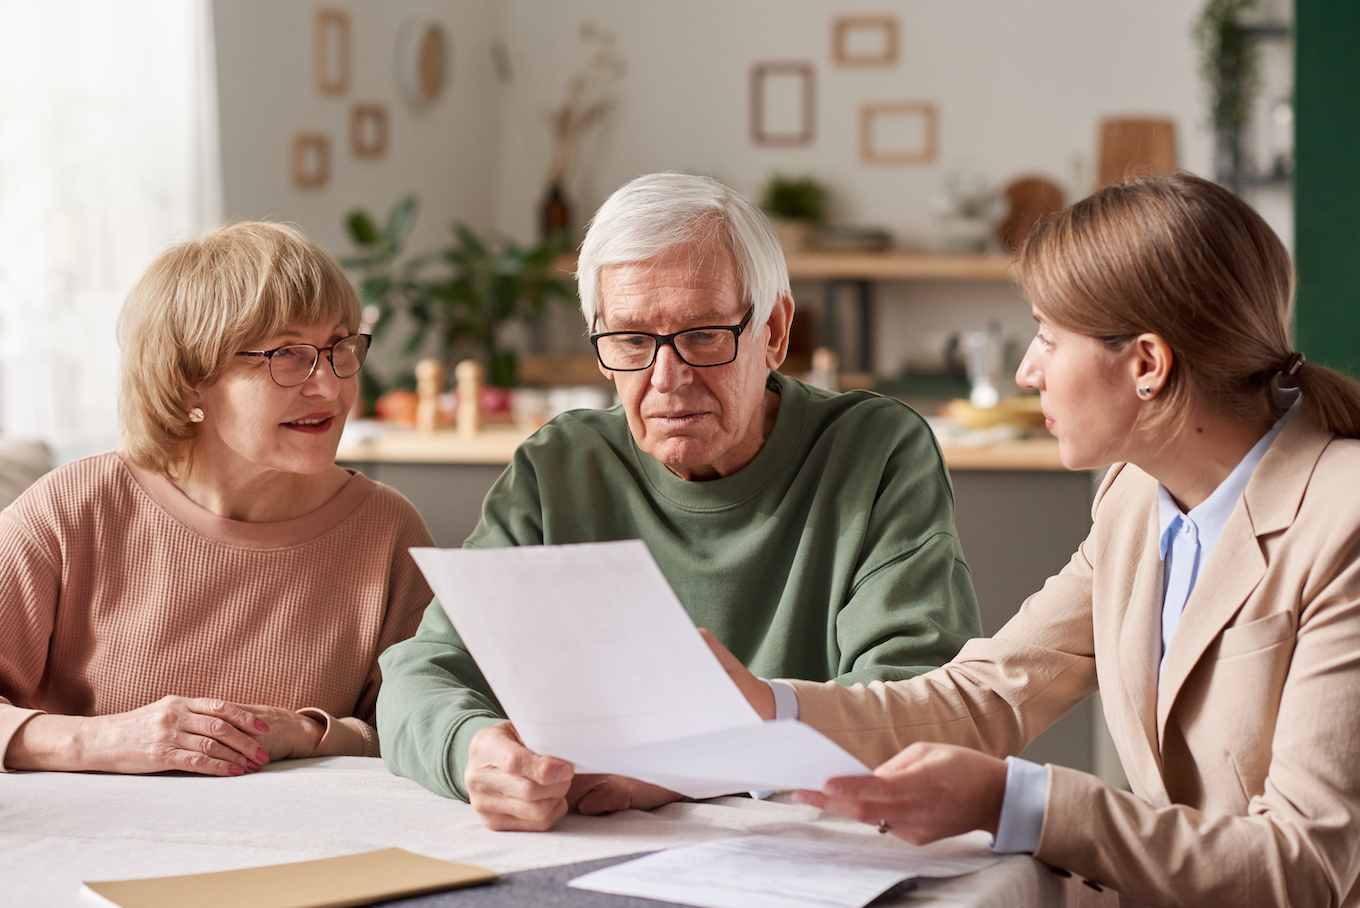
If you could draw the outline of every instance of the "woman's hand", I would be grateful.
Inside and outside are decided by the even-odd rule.
[[[98,717],[38,715],[26,721],[12,737],[4,759],[10,769],[92,771],[137,774],[173,770],[223,776],[255,771],[271,759],[258,738],[270,731],[270,726],[246,708],[222,700],[168,696],[133,711]]]
[[[775,704],[773,692],[768,684],[754,675],[706,629],[698,629],[701,635],[739,689],[763,720],[772,720],[775,716]]]
[[[914,743],[867,776],[830,779],[822,792],[796,791],[795,800],[872,825],[886,822],[893,835],[917,845],[979,829],[996,834],[1005,792],[1007,767],[1005,761],[965,747],[931,743]]]

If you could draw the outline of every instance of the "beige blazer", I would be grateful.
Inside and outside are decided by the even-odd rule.
[[[1360,441],[1336,438],[1294,418],[1267,451],[1198,578],[1167,654],[1160,688],[1157,675],[1163,583],[1155,480],[1131,465],[1112,467],[1095,498],[1092,532],[1064,569],[1035,594],[994,638],[970,641],[950,664],[912,680],[852,687],[794,681],[802,718],[874,767],[918,739],[963,744],[997,755],[1013,754],[1099,686],[1107,722],[1133,790],[1130,794],[1076,770],[1050,765],[1046,816],[1036,857],[1153,905],[1234,906],[1360,906],[1360,492]]]

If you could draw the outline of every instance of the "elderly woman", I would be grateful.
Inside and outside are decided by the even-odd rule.
[[[843,687],[793,681],[801,717],[877,768],[872,776],[838,779],[798,797],[919,843],[977,828],[993,832],[998,851],[1021,851],[1150,905],[1360,905],[1360,440],[1360,385],[1303,359],[1290,342],[1293,277],[1286,250],[1257,214],[1228,191],[1190,175],[1173,175],[1106,188],[1034,229],[1019,258],[1020,279],[1040,328],[1016,375],[1021,385],[1037,389],[1066,467],[1083,470],[1113,463],[1096,496],[1091,534],[1065,568],[1027,601],[995,638],[970,641],[950,664],[912,680]],[[1097,688],[1132,793],[1068,768],[1004,760]],[[772,715],[771,690],[728,657],[726,665],[758,710]]]
[[[430,593],[406,550],[431,541],[417,511],[399,493],[333,463],[340,433],[353,403],[370,338],[359,333],[359,301],[336,261],[297,230],[276,224],[241,223],[171,248],[159,257],[133,289],[120,316],[123,368],[120,403],[125,448],[68,464],[49,474],[0,514],[0,754],[4,768],[138,773],[173,770],[236,776],[283,757],[378,754],[373,710],[380,682],[377,655],[414,631]]]

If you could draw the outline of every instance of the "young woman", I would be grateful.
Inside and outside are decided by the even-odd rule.
[[[377,755],[374,710],[380,679],[377,657],[387,646],[413,634],[430,593],[406,550],[432,541],[416,510],[398,493],[333,464],[340,433],[354,399],[369,340],[359,329],[359,300],[334,259],[300,232],[277,224],[241,223],[174,247],[162,254],[133,289],[120,316],[123,368],[120,403],[125,448],[62,466],[39,481],[0,515],[0,768],[140,773],[174,769],[237,776],[273,759],[336,754]]]
[[[1020,281],[1040,327],[1016,376],[1022,386],[1037,389],[1066,467],[1086,469],[1113,463],[1096,496],[1091,534],[1065,568],[1027,601],[995,638],[970,641],[951,664],[910,681],[842,687],[790,681],[801,717],[877,769],[871,777],[839,779],[797,797],[918,843],[978,828],[993,832],[998,851],[1022,851],[1152,905],[1360,905],[1360,539],[1360,385],[1305,360],[1290,344],[1293,275],[1285,249],[1257,214],[1225,189],[1178,173],[1106,188],[1035,228],[1019,257]],[[1132,793],[1068,768],[1006,760],[1097,687]],[[771,688],[719,653],[757,710],[772,716]]]

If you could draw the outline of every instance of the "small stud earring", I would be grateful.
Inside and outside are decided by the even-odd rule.
[[[1141,397],[1149,397],[1152,393],[1152,387],[1144,387],[1140,388],[1138,392]]]
[[[204,411],[196,406],[188,411],[188,418],[191,423],[201,423],[204,419]]]

